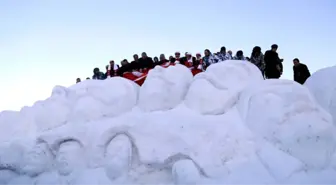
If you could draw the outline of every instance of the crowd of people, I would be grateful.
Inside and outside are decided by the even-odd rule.
[[[245,57],[242,50],[237,51],[234,57],[231,50],[226,51],[226,47],[221,47],[219,52],[213,53],[208,49],[204,49],[204,56],[202,57],[201,53],[197,53],[194,57],[191,53],[187,52],[182,57],[180,52],[175,52],[175,56],[171,56],[167,59],[163,53],[158,57],[150,58],[144,51],[140,57],[136,54],[133,55],[133,61],[129,62],[125,59],[121,61],[120,66],[116,64],[112,59],[108,65],[107,65],[103,73],[98,67],[94,68],[92,79],[97,80],[104,80],[108,78],[118,76],[126,78],[135,82],[140,85],[143,83],[149,70],[158,65],[163,67],[167,67],[172,65],[179,64],[184,65],[191,70],[192,74],[195,75],[206,70],[211,65],[220,62],[224,62],[227,60],[240,60],[253,63],[258,68],[265,79],[277,79],[281,77],[283,70],[283,59],[280,59],[277,52],[278,46],[279,45],[273,44],[270,49],[263,54],[261,47],[255,46],[252,51],[250,57]],[[303,84],[310,75],[309,69],[305,64],[301,63],[297,57],[293,61],[293,65],[294,81]],[[81,82],[81,78],[77,78],[77,83]],[[90,79],[88,76],[87,80]]]

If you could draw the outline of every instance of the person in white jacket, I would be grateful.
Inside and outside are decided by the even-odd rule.
[[[227,54],[226,49],[223,45],[223,47],[221,47],[220,51],[217,55],[217,56],[219,60],[219,61],[223,61],[232,59],[228,53]]]

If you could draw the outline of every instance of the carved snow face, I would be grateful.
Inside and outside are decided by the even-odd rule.
[[[241,96],[238,105],[238,109],[242,116],[243,120],[251,130],[265,138],[270,142],[287,153],[297,158],[310,166],[317,167],[324,167],[329,161],[334,148],[335,138],[335,134],[330,115],[320,108],[306,88],[294,82],[285,80],[265,80],[246,89]]]
[[[181,65],[177,65],[166,68],[163,68],[159,66],[156,67],[150,71],[143,86],[140,88],[139,101],[138,103],[139,107],[146,111],[168,110],[173,108],[179,104],[184,98],[187,90],[192,79],[192,75],[189,69]]]
[[[83,154],[84,156],[83,151],[80,144],[78,142],[74,141],[68,141],[61,144],[58,152],[56,158],[56,162],[57,168],[60,174],[63,175],[69,175],[74,170],[82,167],[85,166],[84,161]]]
[[[52,166],[54,161],[54,157],[50,149],[46,143],[39,143],[34,146],[25,156],[25,165],[22,170],[26,173],[31,176],[35,176],[50,170]]]

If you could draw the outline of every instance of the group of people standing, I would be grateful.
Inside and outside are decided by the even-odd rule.
[[[141,85],[144,81],[149,70],[158,65],[163,67],[167,67],[172,65],[179,64],[184,65],[190,69],[193,75],[195,75],[206,70],[212,64],[220,62],[224,62],[227,60],[242,60],[248,62],[250,62],[259,68],[264,78],[269,79],[277,79],[281,77],[283,70],[283,59],[280,59],[277,52],[278,46],[279,45],[273,44],[270,49],[263,54],[261,47],[255,46],[252,51],[250,57],[245,57],[242,50],[237,51],[233,57],[231,50],[227,51],[225,46],[221,47],[219,52],[215,53],[211,53],[210,49],[205,49],[203,58],[199,52],[194,57],[191,53],[187,52],[182,57],[180,52],[175,52],[175,55],[168,58],[162,53],[159,57],[150,58],[144,51],[140,57],[136,54],[133,55],[133,61],[129,62],[125,59],[121,61],[120,66],[116,64],[112,59],[106,67],[106,72],[101,72],[99,68],[94,68],[92,79],[97,80],[103,80],[111,77],[118,76],[126,78],[135,82]],[[304,64],[300,63],[299,59],[295,58],[293,61],[293,66],[294,80],[302,85],[310,75],[308,67]],[[82,80],[77,77],[77,84]]]

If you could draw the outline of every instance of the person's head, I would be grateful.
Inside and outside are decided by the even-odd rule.
[[[187,58],[191,58],[192,56],[192,54],[188,52],[187,51],[186,56]]]
[[[106,67],[106,71],[107,69],[108,71],[109,65],[106,65],[105,69]]]
[[[273,44],[271,47],[272,52],[273,51],[277,51],[278,47],[278,45],[277,44]]]
[[[232,57],[232,51],[230,50],[229,49],[228,54],[230,54]]]
[[[99,68],[94,68],[93,73],[96,74],[100,72]]]
[[[80,80],[82,79],[78,78],[76,79],[76,83],[78,83],[82,81]]]
[[[261,47],[257,46],[255,46],[252,51],[252,56],[254,56],[255,57],[260,55],[261,53]]]
[[[293,62],[294,66],[298,66],[300,63],[299,59],[298,58],[294,58],[296,59],[293,59]]]
[[[241,50],[237,51],[236,56],[238,57],[242,57],[243,56],[243,52],[244,51]]]
[[[141,55],[143,59],[147,58],[147,56],[146,52],[143,52]]]
[[[121,61],[121,65],[124,66],[129,63],[128,62],[125,58],[124,60]]]
[[[185,52],[185,57],[189,56],[188,55],[188,52]]]
[[[220,53],[226,53],[226,47],[223,46],[222,48],[221,46]]]
[[[114,66],[115,64],[114,60],[112,60],[108,63],[110,63],[110,66]]]
[[[160,61],[165,60],[166,60],[165,56],[166,55],[162,54],[160,56]],[[171,55],[170,57],[172,57]]]
[[[86,80],[90,80],[89,76],[88,78],[87,76]]]
[[[139,58],[140,57],[136,54],[133,55],[134,61],[137,61]]]
[[[154,62],[159,62],[159,61],[158,57],[154,57],[153,61],[154,59]]]
[[[201,58],[201,54],[199,53],[197,53],[196,56],[197,59],[200,59]]]
[[[170,62],[173,63],[177,60],[172,56],[170,56],[169,59]]]
[[[175,52],[175,58],[178,59],[180,58],[180,52]]]
[[[209,49],[205,49],[204,54],[206,56],[210,56],[211,53]]]

